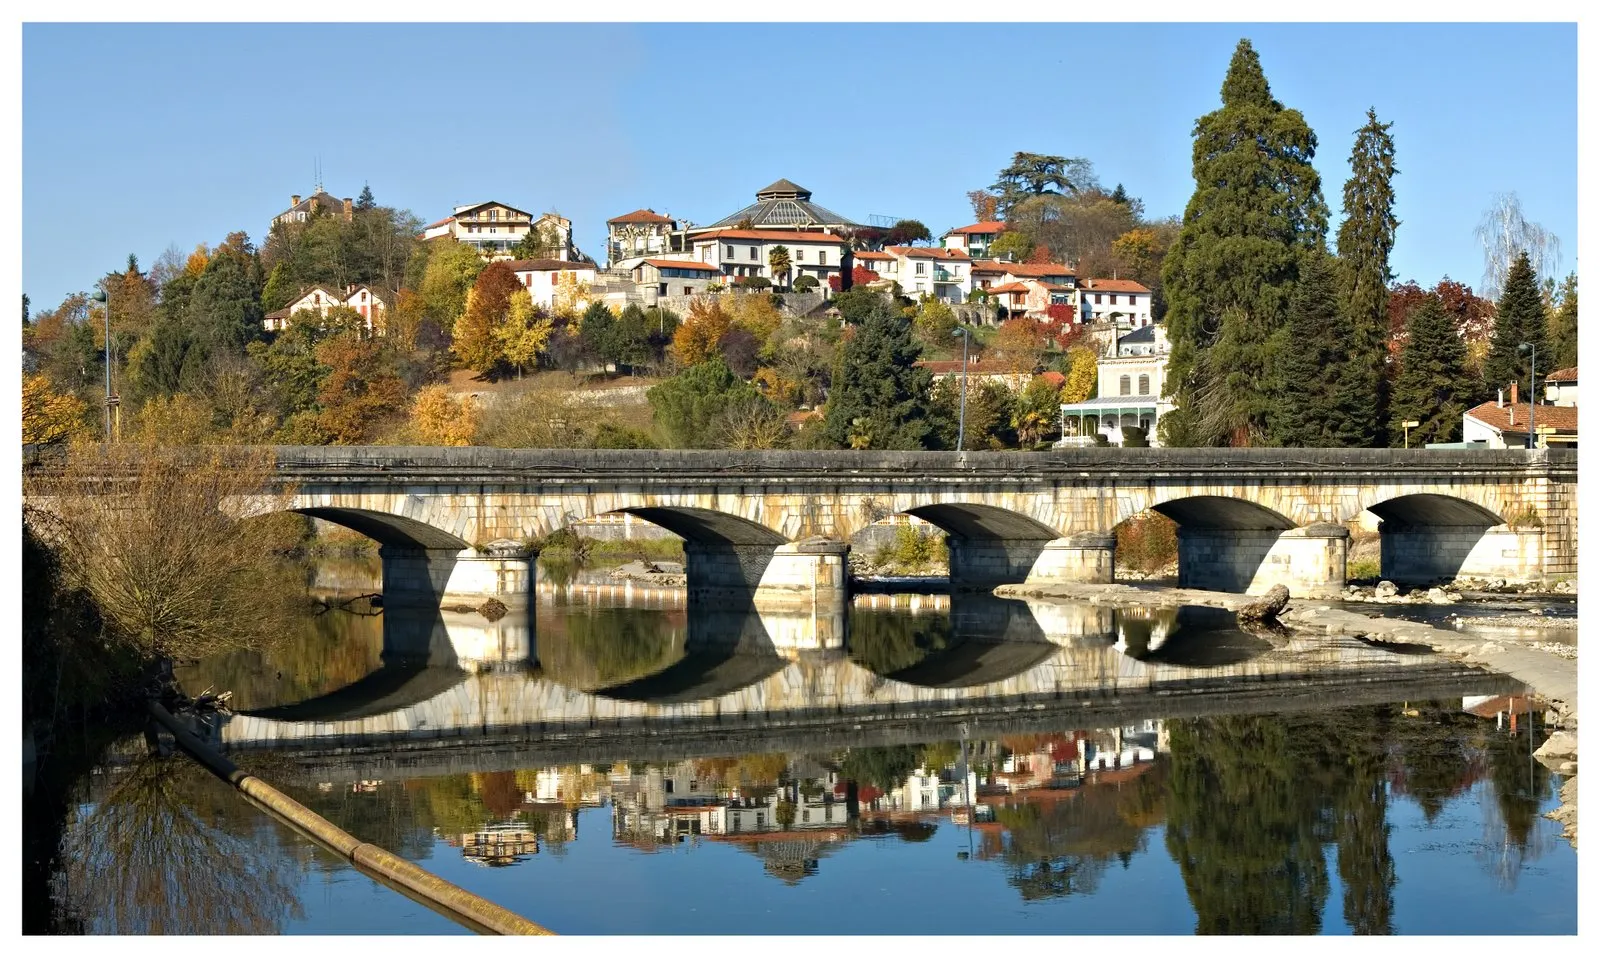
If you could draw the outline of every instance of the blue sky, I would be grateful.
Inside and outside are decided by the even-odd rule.
[[[1446,274],[1477,287],[1483,263],[1472,229],[1497,192],[1516,191],[1526,214],[1562,240],[1563,272],[1577,266],[1577,36],[1572,24],[652,24],[231,24],[23,25],[23,291],[43,310],[136,254],[146,266],[171,245],[187,250],[241,228],[259,243],[292,194],[309,194],[318,158],[329,193],[354,197],[366,181],[379,201],[434,221],[459,204],[494,199],[537,213],[554,208],[574,221],[578,246],[603,260],[605,219],[643,206],[705,224],[750,203],[757,189],[782,176],[813,190],[815,201],[864,223],[873,215],[919,218],[937,233],[972,220],[965,192],[989,184],[1015,150],[1088,157],[1107,186],[1120,182],[1154,214],[1180,214],[1192,189],[1189,139],[1195,117],[1216,108],[1226,64],[1239,37],[1253,40],[1276,98],[1303,112],[1320,139],[1316,162],[1336,225],[1352,136],[1369,105],[1395,126],[1399,230],[1392,266],[1399,276],[1430,284]]]

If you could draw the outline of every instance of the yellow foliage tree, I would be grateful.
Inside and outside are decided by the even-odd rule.
[[[23,379],[22,402],[22,443],[43,445],[70,440],[86,428],[87,403],[70,394],[56,393],[45,375],[25,375]]]
[[[590,284],[580,281],[575,273],[570,271],[561,271],[553,286],[552,309],[556,315],[571,318],[592,293]]]
[[[453,394],[441,383],[425,387],[417,393],[410,410],[412,424],[421,442],[427,445],[446,446],[467,446],[471,444],[478,427],[479,409],[470,396],[460,397]]]
[[[198,279],[204,271],[211,258],[211,254],[205,243],[199,243],[185,262],[185,275]]]
[[[770,367],[763,367],[758,369],[752,380],[752,384],[769,400],[782,406],[792,406],[799,400],[800,384],[784,375],[777,370]]]
[[[1068,351],[1069,366],[1060,394],[1061,403],[1077,403],[1085,401],[1093,395],[1097,384],[1097,358],[1093,350],[1086,347],[1078,346]]]
[[[698,297],[691,300],[688,317],[682,322],[674,333],[671,349],[675,359],[684,366],[691,366],[719,355],[719,342],[731,326],[731,319],[721,306],[720,299]]]
[[[216,433],[211,405],[199,397],[182,392],[166,397],[155,397],[145,403],[138,413],[131,439],[138,444],[158,447],[169,446],[195,446],[213,443]]]
[[[727,310],[732,324],[748,331],[764,342],[781,326],[783,319],[781,312],[773,304],[769,294],[755,292],[734,295]]]
[[[544,349],[550,337],[553,326],[552,319],[537,308],[526,290],[520,290],[512,294],[505,321],[493,330],[502,358],[517,368],[519,380],[525,368],[535,365],[539,355]]]

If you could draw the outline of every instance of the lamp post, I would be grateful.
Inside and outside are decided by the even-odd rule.
[[[93,292],[91,300],[105,304],[105,345],[104,349],[105,363],[104,436],[104,442],[110,443],[112,435],[112,407],[113,403],[111,381],[111,341],[110,306],[108,293],[103,288]]]
[[[961,390],[958,424],[958,434],[957,449],[958,453],[964,452],[964,424],[967,395],[967,375],[968,349],[970,342],[970,332],[963,326],[959,326],[953,335],[960,335],[963,339],[963,348]]]
[[[1525,342],[1518,345],[1518,353],[1528,353],[1530,357],[1529,414],[1527,448],[1532,449],[1536,446],[1535,409],[1535,381],[1536,359],[1536,345]]]
[[[1409,429],[1420,426],[1420,422],[1416,420],[1407,420],[1402,423],[1404,431],[1404,448],[1409,449]]]

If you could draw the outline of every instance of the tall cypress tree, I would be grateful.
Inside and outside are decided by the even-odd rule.
[[[1161,420],[1166,445],[1244,445],[1263,441],[1272,405],[1270,393],[1271,337],[1283,324],[1302,252],[1323,246],[1328,213],[1313,160],[1317,140],[1301,114],[1274,100],[1249,40],[1239,41],[1222,86],[1222,108],[1198,119],[1194,130],[1193,169],[1196,189],[1186,208],[1182,228],[1163,264],[1162,281],[1168,304],[1166,318],[1171,346],[1165,383],[1178,408]]]
[[[1561,286],[1561,306],[1551,315],[1548,340],[1550,351],[1549,369],[1553,371],[1576,366],[1578,362],[1578,302],[1576,273],[1571,273]]]
[[[830,441],[842,447],[905,450],[924,449],[935,443],[929,414],[931,374],[926,368],[914,366],[921,352],[911,333],[911,320],[897,315],[880,296],[867,310],[853,337],[842,348],[839,368],[827,402],[824,433]]]
[[[1388,332],[1388,287],[1394,276],[1388,265],[1399,223],[1394,213],[1394,142],[1388,131],[1393,124],[1380,124],[1369,107],[1367,124],[1357,131],[1350,159],[1352,174],[1345,184],[1343,198],[1344,218],[1337,235],[1344,305],[1354,327],[1350,350],[1358,385],[1370,397],[1368,407],[1357,412],[1367,445],[1385,445],[1387,438],[1388,379],[1386,374]]]
[[[1546,313],[1536,277],[1527,253],[1523,252],[1515,260],[1507,276],[1504,290],[1496,307],[1495,328],[1489,351],[1483,365],[1483,381],[1479,390],[1480,399],[1486,400],[1515,381],[1523,389],[1528,388],[1531,355],[1518,351],[1521,343],[1532,343],[1537,349],[1539,370],[1547,373],[1554,368],[1546,344]]]
[[[1291,298],[1286,325],[1274,336],[1273,411],[1267,434],[1275,445],[1297,447],[1337,447],[1366,445],[1370,435],[1370,408],[1363,371],[1351,356],[1354,336],[1351,320],[1339,304],[1333,259],[1321,250],[1307,255],[1301,267],[1301,278]]]
[[[1413,447],[1429,442],[1456,442],[1461,435],[1462,415],[1471,404],[1474,384],[1467,370],[1465,344],[1436,295],[1431,293],[1413,309],[1407,319],[1407,340],[1400,357],[1401,369],[1395,380],[1391,400],[1391,433],[1393,446],[1403,442],[1403,421],[1414,420],[1420,424],[1409,433]]]

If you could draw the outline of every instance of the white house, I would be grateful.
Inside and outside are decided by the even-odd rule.
[[[305,290],[285,307],[267,314],[263,320],[263,327],[270,331],[280,331],[287,328],[297,314],[314,313],[320,318],[325,318],[331,310],[337,307],[347,307],[359,314],[367,331],[383,330],[383,315],[395,304],[396,294],[392,291],[365,284],[352,284],[342,294],[329,286],[318,284]]]
[[[945,248],[962,252],[973,258],[989,256],[989,248],[997,237],[1006,230],[1006,223],[998,221],[977,223],[953,229],[944,234],[942,241]]]
[[[546,309],[553,308],[556,286],[567,276],[579,283],[590,284],[596,280],[597,270],[595,264],[552,259],[528,259],[524,260],[512,260],[509,264],[518,280],[529,292],[534,303]],[[579,304],[573,304],[575,308],[581,308]]]
[[[703,292],[708,285],[722,282],[724,278],[720,270],[710,264],[681,260],[651,258],[639,261],[631,270],[633,281],[648,302],[668,296],[692,296]]]
[[[899,282],[904,294],[914,299],[927,294],[945,302],[958,303],[965,302],[966,296],[972,287],[971,259],[965,252],[937,247],[888,246],[882,252],[893,258],[894,266],[890,273],[881,275]]]
[[[804,275],[814,276],[825,288],[829,276],[838,273],[848,246],[842,237],[830,233],[799,231],[722,229],[693,236],[692,253],[669,255],[662,259],[680,259],[714,266],[726,277],[764,277],[779,286],[783,278],[772,277],[769,262],[770,252],[780,245],[788,250],[790,265],[787,284]]]
[[[426,241],[448,236],[473,247],[488,260],[511,259],[512,251],[531,230],[538,229],[548,240],[546,247],[539,251],[545,256],[554,259],[568,260],[573,258],[574,251],[571,240],[571,221],[554,213],[547,213],[535,219],[532,214],[495,201],[455,207],[452,215],[427,226],[421,236]]]
[[[1083,281],[1077,292],[1078,317],[1081,323],[1115,321],[1120,328],[1133,328],[1151,325],[1153,321],[1151,291],[1139,283],[1129,280],[1092,278]]]
[[[1528,440],[1530,403],[1520,400],[1514,383],[1508,397],[1503,391],[1495,400],[1479,404],[1463,414],[1463,442],[1484,442],[1489,449],[1526,448]],[[1574,400],[1571,405],[1535,404],[1532,409],[1536,446],[1550,448],[1576,448],[1578,440],[1578,408]]]
[[[608,233],[608,267],[614,267],[624,260],[635,258],[659,256],[670,252],[670,234],[678,228],[676,220],[649,209],[639,209],[607,221]]]
[[[1162,396],[1168,347],[1164,331],[1156,326],[1147,348],[1142,330],[1119,339],[1115,354],[1100,359],[1097,364],[1098,387],[1096,397],[1079,403],[1061,404],[1063,446],[1091,444],[1097,432],[1114,445],[1123,444],[1123,427],[1142,427],[1151,445],[1158,446],[1157,429],[1160,416],[1172,410],[1173,404]]]
[[[1571,367],[1550,373],[1545,380],[1545,402],[1559,406],[1576,406],[1578,389],[1578,367]]]

